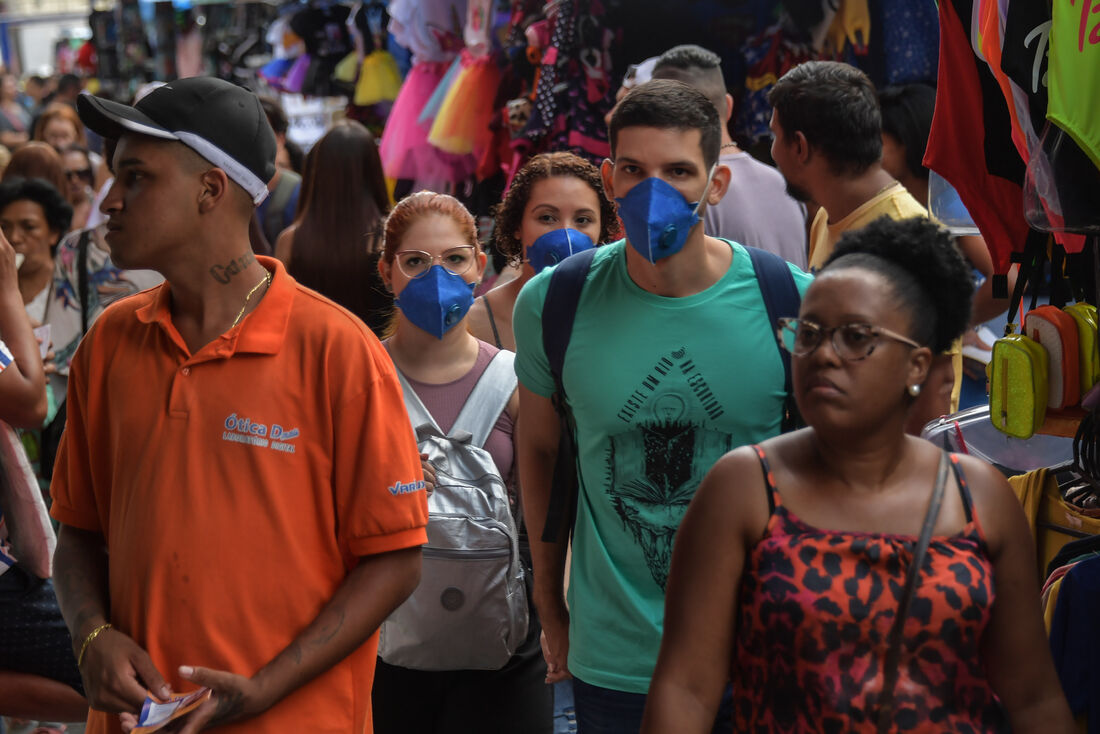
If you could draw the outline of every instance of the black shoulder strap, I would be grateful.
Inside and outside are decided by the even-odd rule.
[[[481,295],[480,299],[485,307],[489,322],[492,332],[495,346],[499,349],[503,349],[503,347],[495,320],[491,305],[486,295]]]
[[[78,241],[77,263],[78,293],[81,315],[82,334],[86,334],[89,326],[89,317],[90,297],[88,283],[88,252],[92,229],[86,229],[81,234]]]
[[[567,258],[557,265],[551,275],[542,313],[543,347],[548,360],[551,372],[559,391],[565,355],[568,347],[581,293],[595,253],[594,247]]]
[[[787,262],[773,253],[753,247],[744,246],[750,257],[767,311],[769,324],[774,333],[779,319],[797,317],[801,302],[801,297]],[[785,397],[784,412],[781,428],[783,432],[791,431],[797,426],[798,418],[792,395],[791,366],[790,355],[780,347],[776,338],[776,344],[784,369],[784,389]]]
[[[557,541],[568,516],[570,527],[575,516],[578,482],[576,460],[575,426],[562,381],[565,356],[570,339],[580,298],[595,252],[593,248],[570,256],[557,265],[552,273],[542,311],[543,346],[555,386],[555,393],[552,399],[560,420],[561,427],[558,450],[554,468],[549,505],[541,538],[544,543]]]
[[[941,508],[950,462],[947,452],[941,452],[936,481],[923,523],[921,533],[913,550],[913,556],[907,573],[906,584],[902,592],[889,634],[889,646],[883,663],[884,679],[878,703],[877,734],[885,734],[893,727],[894,702],[895,690],[899,675],[899,667],[905,622],[909,615],[914,595],[919,584],[924,561]]]

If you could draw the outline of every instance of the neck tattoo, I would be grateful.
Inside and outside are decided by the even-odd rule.
[[[253,295],[263,286],[270,284],[272,277],[270,272],[266,272],[263,279],[258,283],[249,291],[241,308],[230,328],[236,327],[241,320]]]

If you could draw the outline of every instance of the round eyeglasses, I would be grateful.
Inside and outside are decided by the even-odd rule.
[[[476,248],[471,245],[451,247],[438,256],[434,256],[426,252],[417,250],[404,250],[396,253],[395,258],[398,268],[407,278],[414,279],[424,276],[437,261],[448,272],[457,275],[463,275],[470,269],[476,259]]]
[[[842,360],[850,362],[863,360],[871,355],[881,339],[887,338],[918,349],[921,345],[909,338],[885,328],[863,323],[852,323],[826,328],[812,321],[795,318],[783,318],[778,320],[777,336],[782,347],[794,356],[802,357],[807,356],[819,347],[826,337],[830,337],[833,349]]]

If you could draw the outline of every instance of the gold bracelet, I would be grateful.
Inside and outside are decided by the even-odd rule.
[[[85,639],[81,647],[77,660],[78,668],[82,665],[83,659],[90,644],[103,632],[108,629],[112,628],[112,624],[108,623],[104,623],[93,630]]]

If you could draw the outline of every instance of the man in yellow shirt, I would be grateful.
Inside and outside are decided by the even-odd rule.
[[[928,210],[882,167],[882,120],[876,91],[868,76],[854,67],[840,62],[810,61],[793,68],[782,77],[768,94],[773,108],[770,126],[773,136],[772,155],[787,184],[787,191],[796,199],[815,202],[821,206],[812,222],[809,239],[808,267],[813,272],[825,265],[842,233],[859,229],[882,216],[898,219],[928,216]],[[926,383],[924,393],[914,404],[907,430],[917,435],[927,422],[957,409],[961,387],[962,359],[959,344],[939,357]]]
[[[772,154],[792,196],[803,201],[814,201],[821,206],[811,225],[808,262],[811,270],[818,270],[831,254],[843,232],[861,228],[883,215],[896,219],[927,215],[927,210],[882,168],[881,116],[874,86],[865,74],[852,66],[837,62],[812,61],[795,67],[778,81],[769,94],[773,110],[770,126],[773,136]]]

